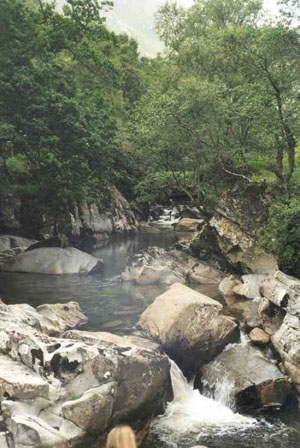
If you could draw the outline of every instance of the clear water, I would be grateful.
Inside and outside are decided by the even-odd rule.
[[[44,303],[64,303],[72,300],[79,302],[82,310],[89,319],[88,323],[80,328],[91,331],[109,331],[119,334],[127,334],[131,332],[140,315],[155,298],[166,290],[167,286],[158,285],[144,286],[136,285],[130,282],[122,282],[120,275],[128,263],[130,256],[141,251],[150,246],[158,246],[167,249],[177,238],[175,232],[167,229],[158,233],[146,233],[115,240],[96,250],[93,255],[104,260],[105,269],[103,274],[95,275],[51,275],[12,273],[0,273],[0,297],[6,303],[28,303],[35,307]],[[202,292],[214,296],[218,293],[216,287],[206,286],[199,286]]]
[[[125,239],[118,239],[97,250],[93,255],[105,261],[105,271],[103,275],[90,276],[85,275],[47,276],[32,274],[0,273],[0,296],[5,303],[28,303],[34,306],[44,303],[64,303],[71,300],[78,301],[90,321],[81,329],[95,331],[109,331],[119,334],[131,333],[140,315],[152,300],[166,290],[167,286],[139,286],[121,281],[120,275],[127,265],[130,256],[152,245],[167,248],[177,239],[175,233],[170,230],[160,233],[142,234]],[[300,448],[300,417],[297,413],[278,415],[268,417],[251,419],[235,415],[226,404],[201,396],[180,374],[177,383],[177,398],[169,405],[165,415],[155,420],[145,444],[145,448],[189,448],[199,444],[211,448]],[[214,286],[202,285],[194,288],[216,299],[219,293]]]

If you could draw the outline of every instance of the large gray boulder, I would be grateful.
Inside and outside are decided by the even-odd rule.
[[[239,340],[239,327],[231,318],[222,315],[222,305],[218,302],[181,284],[173,284],[169,290],[157,298],[141,315],[138,326],[149,333],[152,338],[160,343],[167,354],[176,361],[182,370],[188,373],[194,373],[204,364],[210,361],[223,350],[226,345]]]
[[[57,275],[62,274],[90,273],[101,269],[102,265],[102,261],[86,253],[74,248],[67,248],[65,249],[53,247],[41,248],[26,252],[18,256],[8,263],[2,264],[2,270],[12,272],[36,273]]]
[[[165,284],[170,285],[174,283],[207,284],[218,284],[224,276],[222,272],[206,264],[200,262],[196,259],[178,250],[172,250],[168,251],[157,247],[151,247],[142,253],[134,256],[125,270],[122,274],[123,281],[132,281],[140,285],[155,284]]]
[[[7,436],[12,446],[18,448],[29,447],[34,448],[69,448],[77,446],[94,446],[98,438],[103,437],[108,429],[125,420],[130,423],[140,422],[140,429],[147,427],[152,416],[162,412],[166,401],[172,398],[169,370],[169,361],[157,345],[139,337],[122,337],[104,333],[93,333],[69,330],[60,335],[61,323],[52,319],[52,314],[43,315],[28,305],[6,305],[0,302],[0,416],[2,431],[0,439]],[[55,323],[57,337],[50,336],[48,331],[51,324],[55,329]],[[54,307],[50,311],[59,314],[62,321],[64,315]],[[71,323],[67,321],[64,326],[70,327]]]
[[[236,409],[243,412],[252,411],[257,409],[276,408],[282,407],[286,402],[292,392],[292,385],[287,376],[283,375],[275,364],[263,354],[263,352],[249,344],[244,342],[239,344],[235,344],[231,346],[218,356],[214,361],[203,367],[202,372],[202,381],[205,380],[205,384],[209,384],[209,388],[216,398],[224,401],[224,387],[226,384],[226,395],[227,405],[235,405]]]

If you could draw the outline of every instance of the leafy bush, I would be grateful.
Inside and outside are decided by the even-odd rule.
[[[275,255],[278,261],[280,269],[286,273],[300,278],[300,197],[296,196],[289,200],[281,200],[273,204],[270,211],[269,221],[260,238],[259,244],[262,248]]]

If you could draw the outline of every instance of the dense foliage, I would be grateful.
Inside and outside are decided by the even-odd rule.
[[[66,212],[71,203],[97,199],[102,204],[108,204],[110,186],[116,184],[126,165],[119,166],[120,152],[117,141],[117,129],[125,119],[129,107],[138,94],[138,83],[135,76],[138,64],[137,45],[125,36],[118,37],[108,31],[101,16],[102,9],[109,6],[111,2],[99,3],[95,0],[68,0],[62,13],[58,13],[52,5],[41,1],[32,4],[21,0],[1,0],[0,33],[0,89],[1,187],[11,187],[25,195],[30,195],[38,199],[44,208],[56,215]]]
[[[104,10],[113,6],[111,1],[83,0],[66,0],[63,10],[59,13],[52,4],[43,0],[1,0],[0,33],[0,187],[14,190],[37,201],[41,209],[45,209],[55,216],[63,215],[75,203],[96,201],[106,207],[109,203],[111,186],[116,185],[130,198],[144,204],[167,200],[186,200],[193,204],[201,205],[211,212],[225,188],[237,183],[265,182],[275,198],[268,225],[260,243],[279,257],[282,267],[290,273],[299,272],[299,229],[297,225],[299,206],[296,198],[300,187],[299,151],[296,146],[300,136],[300,50],[297,0],[281,0],[281,14],[272,21],[264,17],[260,0],[195,0],[193,6],[187,10],[177,7],[176,3],[168,2],[157,12],[157,31],[166,48],[165,54],[152,59],[138,57],[137,42],[124,35],[118,36],[107,29],[104,18]]]

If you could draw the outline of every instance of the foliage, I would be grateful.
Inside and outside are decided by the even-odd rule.
[[[66,213],[76,203],[97,199],[102,205],[107,205],[110,199],[110,186],[115,184],[119,176],[120,147],[117,142],[117,130],[127,118],[127,109],[139,96],[138,56],[136,43],[124,36],[118,37],[106,28],[102,15],[102,9],[111,6],[113,2],[90,0],[67,0],[62,13],[58,13],[52,4],[42,1],[36,3],[19,0],[2,0],[0,23],[0,184],[37,198],[54,216]],[[122,171],[125,177],[126,170],[124,161]]]
[[[300,200],[299,195],[297,195],[288,201],[283,199],[274,201],[270,211],[270,216],[268,224],[260,237],[260,246],[277,257],[280,269],[289,274],[300,278]]]

